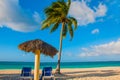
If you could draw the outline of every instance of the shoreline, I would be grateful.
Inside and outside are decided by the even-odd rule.
[[[109,69],[114,70],[118,70],[119,69],[120,71],[120,66],[116,66],[118,67],[103,67],[89,68],[61,68],[61,72],[65,73],[64,72],[78,71],[84,71],[89,70],[87,71],[92,70],[108,70]],[[16,73],[14,74],[18,73],[17,74],[21,73],[21,69],[0,69],[0,74],[13,74]],[[41,70],[43,69],[39,69],[40,74],[41,72]],[[32,69],[32,74],[34,70],[35,69]],[[56,69],[53,69],[53,74],[55,70]]]
[[[60,68],[63,69],[87,69],[100,68],[116,68],[120,67],[120,66],[109,66],[107,67],[84,67],[86,68],[82,67],[83,68],[79,67],[81,68],[77,67],[79,68],[73,68],[75,67],[71,68]],[[21,70],[22,68],[18,69],[0,69],[1,70]],[[53,70],[55,69],[54,67]],[[33,68],[32,70],[34,70]]]

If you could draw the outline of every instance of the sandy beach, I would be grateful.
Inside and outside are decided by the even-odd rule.
[[[104,67],[102,68],[85,68],[81,69],[83,68],[69,69],[61,69],[62,74],[61,76],[56,76],[56,80],[58,77],[62,78],[59,80],[120,80],[120,67]],[[18,80],[14,78],[17,76],[17,77],[20,76],[20,72],[22,71],[18,70],[0,70],[0,80],[8,80],[6,79],[10,80],[9,79],[10,76],[11,80]],[[40,69],[40,73],[41,75],[41,71]],[[53,72],[54,74],[54,69]],[[33,71],[32,72],[33,74]]]

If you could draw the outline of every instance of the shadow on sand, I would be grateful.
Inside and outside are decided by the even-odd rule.
[[[65,78],[61,80],[71,79],[74,78],[78,78],[91,77],[105,77],[119,75],[120,73],[120,72],[117,72],[113,70],[101,70],[97,71],[82,71],[70,72],[66,72],[61,75],[65,77]],[[74,74],[75,74],[75,75],[74,76]]]
[[[0,80],[19,80],[19,78],[20,74],[0,74]]]
[[[55,75],[56,78],[57,76],[56,80],[70,80],[75,78],[79,78],[90,77],[106,77],[111,76],[120,75],[120,72],[118,72],[114,70],[98,70],[100,71],[96,70],[97,71],[93,70],[94,71],[90,70],[92,71],[83,71],[69,72],[65,72],[58,76],[59,75]],[[20,74],[0,74],[0,80],[19,80]]]

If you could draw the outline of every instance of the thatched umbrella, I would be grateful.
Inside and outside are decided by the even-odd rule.
[[[26,52],[31,52],[35,53],[35,63],[34,76],[34,80],[39,80],[39,69],[40,61],[39,63],[40,59],[40,53],[44,54],[45,55],[53,57],[55,54],[56,56],[57,51],[58,52],[55,48],[43,41],[38,39],[34,40],[33,40],[25,42],[19,45],[19,49],[24,50]]]

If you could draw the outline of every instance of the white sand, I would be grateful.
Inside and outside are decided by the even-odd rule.
[[[104,67],[102,68],[85,68],[81,69],[83,68],[70,69],[66,68],[68,69],[61,69],[61,73],[64,75],[63,79],[60,80],[119,80],[120,80],[120,67]],[[21,71],[19,70],[0,70],[0,74],[1,76],[7,74],[20,74]],[[54,74],[54,69],[53,72]],[[41,73],[41,70],[40,71]],[[64,78],[65,76],[65,79]]]

